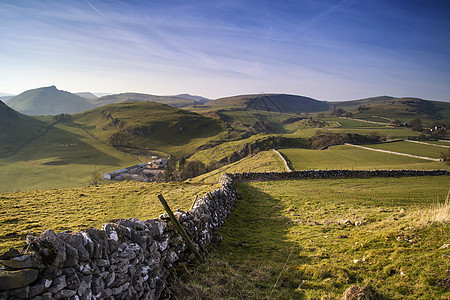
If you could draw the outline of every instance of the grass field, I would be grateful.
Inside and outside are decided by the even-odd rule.
[[[444,152],[446,150],[444,148],[435,146],[415,143],[411,142],[403,141],[396,142],[388,143],[369,145],[364,145],[371,148],[391,151],[421,156],[433,158],[440,158],[441,152]]]
[[[135,217],[142,220],[158,217],[161,213],[165,212],[157,197],[161,192],[173,210],[180,209],[184,210],[189,209],[194,200],[196,195],[202,196],[210,191],[211,185],[204,185],[181,183],[155,183],[121,182],[92,187],[65,189],[56,189],[40,191],[30,191],[10,193],[0,193],[0,253],[4,252],[9,247],[21,247],[27,234],[37,235],[50,228],[57,232],[66,230],[79,231],[91,227],[99,227],[104,223],[114,219]]]
[[[193,276],[181,275],[182,280],[172,287],[175,296],[189,295],[193,299],[339,299],[347,288],[353,285],[371,285],[383,299],[449,299],[450,291],[436,286],[436,281],[450,276],[448,250],[439,248],[450,240],[450,224],[439,222],[443,220],[449,221],[450,207],[446,206],[446,217],[436,217],[431,208],[446,199],[450,182],[450,176],[436,178],[430,177],[306,180],[266,182],[239,184],[243,199],[239,201],[224,227],[220,231],[224,241]]]
[[[198,151],[189,158],[192,160],[198,160],[203,162],[207,164],[211,161],[219,161],[224,158],[227,157],[237,150],[241,149],[243,147],[247,144],[255,143],[253,142],[268,136],[265,134],[258,134],[245,139],[223,143],[215,147],[203,150]]]
[[[448,169],[448,165],[444,162],[435,162],[414,158],[385,153],[377,152],[343,145],[341,146],[335,146],[325,150],[293,149],[280,149],[279,151],[285,155],[292,164],[293,169],[297,170],[316,169],[361,169],[365,170],[380,169]],[[410,145],[415,146],[416,144]]]
[[[197,183],[214,184],[218,182],[223,173],[232,173],[255,172],[281,172],[286,171],[284,164],[279,155],[272,151],[263,151],[249,157],[247,157],[234,163],[227,165],[215,170],[187,180],[187,182]]]
[[[450,140],[444,141],[446,140],[441,140],[437,141],[424,141],[427,143],[438,145],[442,145],[448,147],[450,147]]]
[[[334,117],[328,117],[323,119],[327,121],[332,121],[339,122],[343,128],[371,128],[376,129],[380,128],[384,128],[387,126],[384,124],[378,124],[370,123],[353,119],[340,118]]]
[[[93,171],[104,173],[138,163],[133,157],[106,145],[94,139],[85,133],[82,129],[71,123],[60,123],[52,127],[46,135],[34,140],[14,155],[0,159],[0,192],[5,192],[40,189],[47,189],[67,187],[78,187],[87,186]]]

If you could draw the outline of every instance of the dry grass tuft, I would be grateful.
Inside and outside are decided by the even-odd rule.
[[[420,221],[423,223],[435,222],[444,223],[449,223],[450,221],[450,189],[447,194],[447,196],[444,202],[437,202],[431,205],[431,207],[421,212]]]

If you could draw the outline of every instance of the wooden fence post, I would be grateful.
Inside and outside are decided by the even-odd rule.
[[[181,225],[175,217],[173,213],[164,198],[162,194],[161,194],[157,196],[164,207],[169,216],[171,220],[174,224],[176,228],[189,248],[194,254],[199,262],[203,262],[203,258],[199,251],[197,249],[192,241],[184,230]]]

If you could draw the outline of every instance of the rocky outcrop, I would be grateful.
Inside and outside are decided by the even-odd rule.
[[[165,288],[170,268],[180,262],[189,262],[195,260],[195,256],[188,248],[165,214],[156,219],[141,221],[137,219],[121,219],[115,222],[104,224],[101,229],[90,228],[83,232],[73,232],[69,231],[58,233],[49,230],[41,234],[40,237],[28,236],[27,243],[22,252],[11,249],[0,256],[0,264],[4,267],[0,271],[0,299],[153,299],[158,299]],[[229,175],[224,175],[220,181],[221,187],[197,200],[192,209],[185,212],[179,211],[174,214],[196,246],[198,251],[203,252],[215,238],[217,228],[222,225],[233,208],[236,198],[236,193],[232,179]]]

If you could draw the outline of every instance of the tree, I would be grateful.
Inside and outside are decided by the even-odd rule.
[[[448,149],[447,153],[441,152],[441,159],[447,163],[449,166],[450,164],[450,149]]]
[[[390,122],[390,126],[391,125],[395,127],[401,127],[402,124],[400,120],[391,120]]]
[[[91,174],[91,178],[89,184],[93,186],[97,187],[99,182],[101,179],[102,178],[100,173],[96,171],[92,171]]]
[[[341,108],[333,108],[332,113],[331,111],[331,115],[333,115],[339,117],[343,115],[346,111]]]
[[[420,132],[423,129],[422,126],[421,120],[418,118],[414,119],[407,123],[411,128],[412,130]]]
[[[182,180],[184,180],[190,178],[195,177],[202,174],[206,172],[206,166],[203,162],[196,160],[190,160],[185,163],[183,169],[181,169],[181,176]]]
[[[354,114],[350,112],[346,112],[342,115],[347,118],[351,118],[353,115]]]

